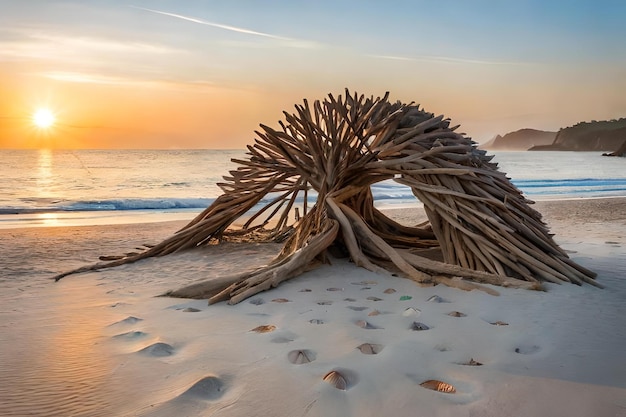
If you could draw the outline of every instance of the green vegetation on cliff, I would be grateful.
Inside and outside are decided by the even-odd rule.
[[[565,128],[559,130],[552,144],[540,146],[533,146],[528,150],[555,151],[615,151],[623,144],[626,139],[626,118],[621,118],[608,121],[602,121],[580,122],[573,126]]]

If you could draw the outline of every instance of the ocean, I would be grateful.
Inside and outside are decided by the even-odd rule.
[[[0,150],[0,228],[112,224],[191,219],[215,200],[222,193],[217,185],[228,172],[236,167],[231,158],[246,158],[244,150]],[[626,196],[626,159],[604,157],[594,152],[496,152],[494,160],[530,200]],[[387,181],[372,186],[376,204],[381,207],[396,207],[419,204],[408,188],[392,181]]]

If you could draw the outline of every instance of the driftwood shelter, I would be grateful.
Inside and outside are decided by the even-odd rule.
[[[450,126],[450,120],[425,111],[412,103],[390,102],[387,96],[376,98],[353,94],[346,90],[345,95],[296,105],[294,114],[285,113],[278,130],[262,125],[254,144],[247,147],[247,159],[232,160],[239,165],[219,185],[224,192],[210,206],[174,235],[144,252],[80,268],[57,276],[57,280],[69,274],[112,267],[150,257],[165,255],[226,240],[283,242],[282,251],[269,264],[249,273],[197,283],[168,294],[173,296],[209,299],[210,303],[228,300],[234,304],[302,273],[317,262],[328,260],[330,247],[344,250],[356,265],[372,271],[394,272],[420,283],[441,283],[468,289],[482,283],[538,289],[542,281],[596,284],[594,273],[575,263],[554,241],[540,215],[483,150],[478,149],[473,141]],[[386,180],[394,180],[409,187],[423,205],[428,219],[426,223],[410,227],[395,222],[376,209],[370,185]],[[443,263],[420,255],[426,248],[439,248]],[[234,221],[245,220],[241,227],[232,227]]]

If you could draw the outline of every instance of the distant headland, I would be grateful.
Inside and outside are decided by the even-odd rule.
[[[533,129],[523,129],[508,133],[503,136],[498,135],[484,144],[480,144],[481,148],[489,150],[519,150],[542,151],[590,151],[607,152],[607,154],[618,154],[621,148],[626,147],[626,117],[607,121],[580,122],[570,127],[562,128],[557,132],[545,131]]]

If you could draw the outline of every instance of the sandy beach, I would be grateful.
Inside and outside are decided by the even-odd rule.
[[[98,256],[131,251],[144,244],[154,244],[176,231],[184,222],[50,228],[0,229],[0,415],[5,416],[375,416],[626,416],[626,198],[541,201],[535,205],[561,245],[576,262],[598,273],[598,282],[605,287],[548,284],[546,293],[494,287],[499,297],[480,291],[467,292],[443,286],[420,287],[405,278],[371,273],[341,258],[236,305],[219,304],[208,306],[206,301],[154,297],[183,285],[260,266],[271,259],[279,246],[271,244],[227,245],[201,249],[93,273],[70,276],[55,284],[48,277],[97,260]],[[414,210],[389,210],[390,216],[408,223],[418,218]],[[333,370],[345,379],[345,390],[331,379]],[[442,393],[428,388],[430,380],[444,382]]]

